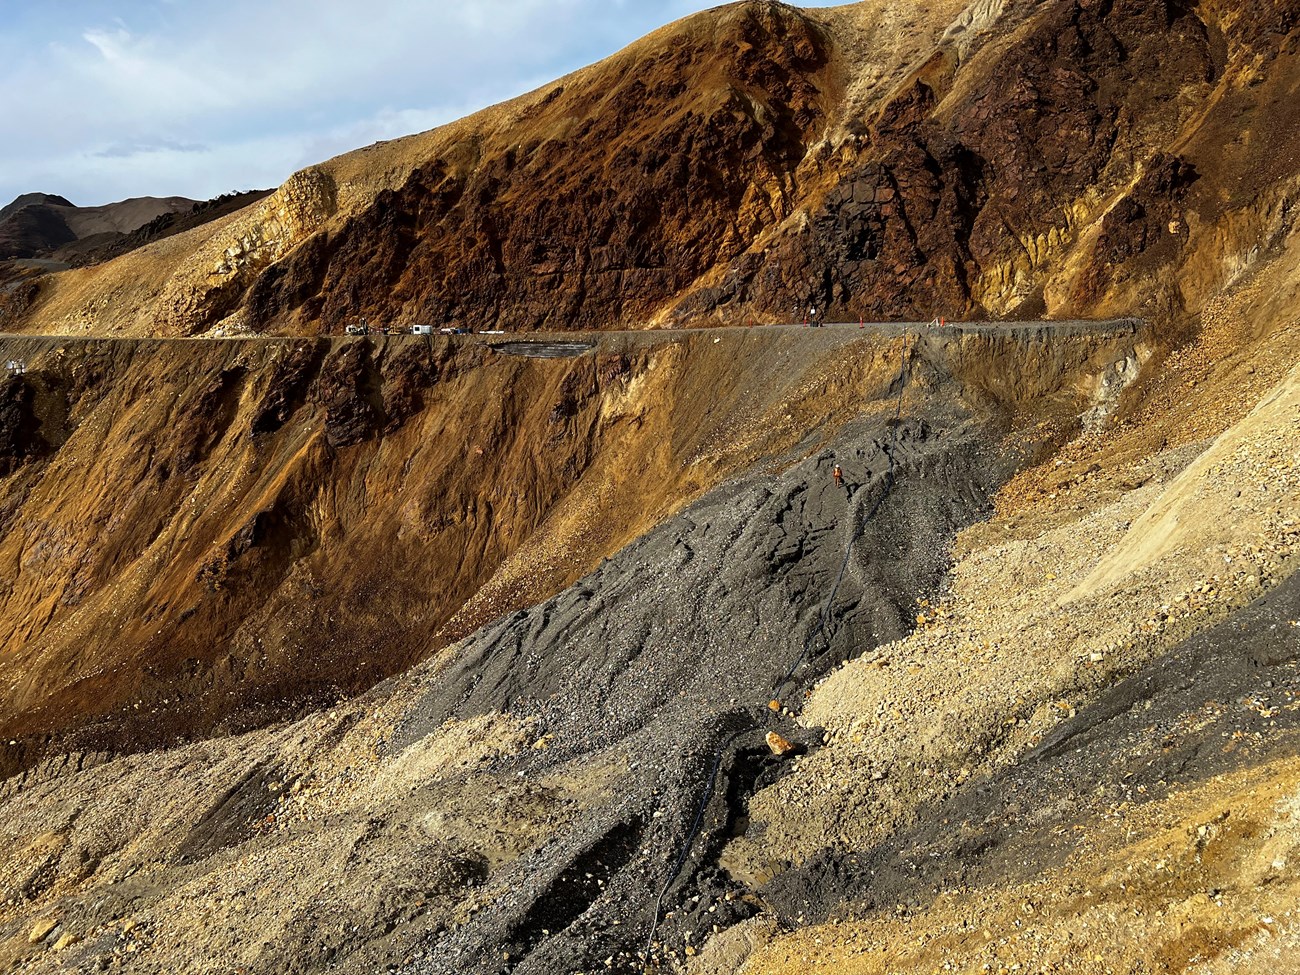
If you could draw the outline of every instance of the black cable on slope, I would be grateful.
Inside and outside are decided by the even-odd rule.
[[[896,422],[901,418],[901,408],[906,387],[908,341],[905,333],[900,360],[899,389],[894,417],[895,425],[890,425],[890,444],[882,447],[889,463],[882,480],[883,490],[872,507],[862,520],[863,528],[874,518],[890,494],[895,483],[896,462],[893,451],[898,447]],[[830,635],[827,626],[833,606],[834,600],[845,573],[858,537],[856,533],[850,536],[842,563],[822,610],[819,627],[808,635],[801,653],[779,682],[773,686],[773,697],[793,678],[795,673],[808,657],[814,641],[818,636],[823,637],[829,647]]]
[[[712,797],[716,779],[725,752],[735,739],[751,730],[751,727],[742,727],[731,734],[719,747],[706,780],[705,790],[693,823],[681,851],[656,899],[654,915],[643,958],[642,974],[647,971],[663,905],[663,901],[668,891],[679,875],[699,834],[708,804]]]
[[[643,956],[642,975],[648,972],[655,937],[660,921],[660,915],[667,893],[680,874],[700,832],[707,807],[712,797],[718,772],[727,748],[741,735],[754,728],[743,727],[733,732],[719,747],[705,782],[705,789],[693,822],[679,855],[657,897],[651,926]],[[807,657],[813,640],[819,634],[825,636],[828,644],[827,623],[836,593],[845,573],[858,536],[856,532],[850,537],[840,569],[821,614],[820,627],[805,640],[803,650],[782,680],[773,687],[774,694],[784,686]],[[869,513],[862,519],[863,528],[877,514],[894,486],[895,462],[892,449],[897,447],[897,426],[890,425],[890,445],[884,448],[889,464],[883,480],[884,489]],[[906,386],[908,342],[905,331],[900,358],[899,390],[894,420],[900,420],[902,402]]]

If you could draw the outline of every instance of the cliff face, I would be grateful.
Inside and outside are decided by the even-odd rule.
[[[898,343],[853,331],[743,330],[716,337],[613,338],[593,353],[555,360],[503,354],[467,339],[173,341],[13,339],[0,343],[0,355],[28,366],[1,385],[0,567],[0,735],[24,743],[4,753],[11,769],[54,747],[133,747],[250,724],[367,688],[483,625],[551,595],[719,481],[756,462],[832,435],[862,396],[880,395],[896,377]],[[962,393],[999,430],[1024,403],[1068,428],[1093,400],[1089,383],[1115,360],[1137,355],[1139,336],[1121,326],[1115,333],[933,339],[934,382],[957,375]]]
[[[667,296],[682,293],[717,265],[743,255],[762,232],[790,215],[797,198],[796,169],[832,115],[841,78],[831,65],[835,44],[824,27],[779,6],[756,4],[720,10],[713,21],[562,85],[517,122],[516,144],[460,147],[467,159],[458,166],[441,160],[417,170],[402,188],[382,195],[313,258],[326,266],[320,285],[320,319],[328,327],[361,312],[386,321],[422,313],[434,320],[491,323],[513,329],[610,327],[644,322],[654,315]],[[274,320],[274,311],[296,307],[283,290],[271,286],[254,293],[254,318]],[[310,271],[287,272],[289,283]]]
[[[351,318],[529,330],[637,326],[657,322],[785,320],[811,305],[839,320],[1107,314],[1139,310],[1181,327],[1200,311],[1200,301],[1259,255],[1297,191],[1292,141],[1297,73],[1293,12],[1281,2],[1243,12],[1214,3],[945,3],[902,12],[876,1],[810,12],[756,0],[689,17],[606,60],[520,99],[428,134],[360,151],[306,170],[238,218],[90,275],[63,275],[8,303],[6,328],[196,334],[215,328],[297,333],[336,332]]]

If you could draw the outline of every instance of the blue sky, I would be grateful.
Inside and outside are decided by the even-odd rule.
[[[23,192],[55,192],[82,206],[144,195],[206,198],[232,190],[276,186],[298,168],[374,141],[425,130],[529,89],[607,55],[663,23],[716,4],[694,0],[466,0],[460,3],[377,0],[0,0],[0,206]]]

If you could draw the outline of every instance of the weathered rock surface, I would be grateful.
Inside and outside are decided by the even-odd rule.
[[[975,0],[903,5],[875,1],[814,11],[751,1],[688,18],[592,68],[450,127],[323,162],[249,209],[134,250],[102,268],[4,283],[0,319],[30,332],[317,333],[349,320],[551,327],[786,318],[815,303],[822,318],[1051,313],[1056,326],[627,333],[490,350],[479,338],[138,343],[4,338],[0,354],[29,364],[0,388],[0,761],[0,967],[23,971],[750,972],[1282,972],[1300,969],[1297,571],[1300,497],[1300,236],[1295,225],[1298,20],[1292,3]],[[1147,327],[1059,324],[1065,314],[1139,313]]]
[[[1095,316],[1138,311],[1164,319],[1169,337],[1181,337],[1203,299],[1277,241],[1277,222],[1296,196],[1294,89],[1298,70],[1292,11],[1283,3],[1258,5],[1245,14],[1216,3],[1147,2],[939,3],[906,12],[878,0],[812,12],[753,0],[696,15],[535,93],[439,130],[351,154],[299,172],[269,198],[233,217],[136,253],[101,272],[51,277],[35,302],[10,301],[9,320],[26,331],[190,334],[223,331],[338,332],[352,319],[522,330],[604,328],[675,322],[787,321],[813,306],[829,320]]]
[[[189,880],[239,860],[257,876],[262,906],[280,913],[264,951],[242,953],[245,966],[258,971],[300,971],[324,962],[361,970],[422,954],[417,970],[482,972],[510,955],[513,971],[582,970],[610,956],[629,971],[649,920],[644,911],[688,829],[715,748],[727,752],[719,801],[777,773],[762,738],[777,717],[761,717],[746,706],[776,690],[784,696],[861,644],[873,645],[906,632],[911,591],[932,585],[945,570],[945,538],[979,512],[999,468],[986,452],[997,429],[940,411],[929,416],[920,391],[900,426],[860,418],[844,426],[830,445],[849,475],[845,489],[830,480],[830,447],[790,456],[783,474],[747,476],[719,488],[617,554],[568,591],[484,629],[446,656],[344,708],[342,723],[313,718],[257,733],[236,747],[229,738],[172,752],[190,776],[201,762],[213,778],[178,809],[172,802],[130,851],[113,838],[98,854],[115,872],[137,856],[163,856],[168,879],[135,889],[156,918],[143,965],[181,951],[170,905]],[[115,787],[113,764],[86,763],[98,806],[84,824],[55,824],[77,857],[109,816],[126,816],[130,793],[169,794],[178,770],[164,775],[154,756],[138,755]],[[35,768],[5,791],[11,846],[27,851],[26,820],[69,782],[54,762]],[[740,919],[754,912],[717,873],[689,871],[672,896],[708,894],[696,921]],[[354,799],[342,798],[349,785],[311,755],[357,748],[355,768],[385,767],[392,811],[374,819],[369,771]],[[78,930],[104,932],[117,901],[72,896],[61,915]],[[306,906],[302,892],[318,880],[337,888],[339,868],[348,878],[334,895],[354,904],[339,938],[329,934],[337,908]],[[290,886],[269,882],[291,847],[312,860],[343,835],[353,837]],[[209,927],[185,951],[198,965],[234,950],[235,928]],[[4,878],[12,897],[49,896],[24,851]],[[469,807],[490,779],[509,823],[490,809],[460,823],[454,805]],[[480,730],[465,744],[430,747],[455,727]],[[477,888],[487,910],[462,911],[457,901]],[[848,573],[837,580],[847,543],[858,538]],[[337,824],[325,833],[308,824],[319,816]],[[681,938],[682,921],[669,920],[664,935]],[[93,934],[76,950],[105,950]],[[574,775],[576,791],[559,786]]]
[[[29,370],[2,385],[0,459],[9,475],[0,498],[5,533],[0,556],[11,567],[0,595],[0,672],[7,674],[0,737],[22,742],[2,753],[6,770],[32,763],[60,735],[96,750],[262,723],[281,713],[365,689],[478,627],[561,589],[693,497],[745,465],[829,433],[855,414],[859,396],[880,394],[898,377],[900,341],[845,332],[735,332],[716,342],[706,335],[623,341],[565,360],[498,355],[473,339],[285,340],[211,343],[15,340],[0,343],[0,356],[23,359]],[[1142,340],[1129,325],[1042,336],[1054,353],[1033,363],[1018,390],[972,396],[1000,424],[1016,400],[1053,398],[1058,383],[1104,369]],[[980,389],[989,381],[983,362],[1016,362],[1025,338],[994,332],[909,339],[921,381]]]

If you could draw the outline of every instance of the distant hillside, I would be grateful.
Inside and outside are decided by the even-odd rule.
[[[111,239],[97,241],[89,239],[78,243],[82,246],[62,249],[61,254],[71,263],[77,265],[101,262],[128,252],[149,243],[189,230],[230,214],[261,200],[273,191],[266,189],[225,194],[206,201],[195,203],[187,210],[164,212],[126,234],[114,235]]]
[[[101,246],[112,239],[126,235],[162,216],[185,212],[196,206],[195,201],[180,197],[155,198],[149,197],[134,198],[103,206],[79,207],[62,197],[43,193],[33,193],[20,196],[0,211],[0,259],[60,259],[60,249],[94,238]]]
[[[38,205],[49,205],[69,207],[75,206],[64,197],[39,192],[22,194],[9,204],[0,209],[0,222],[26,207]]]
[[[35,203],[16,208],[0,222],[0,259],[32,259],[51,255],[56,249],[77,239],[77,235],[70,228],[62,212],[65,208],[43,203]]]

